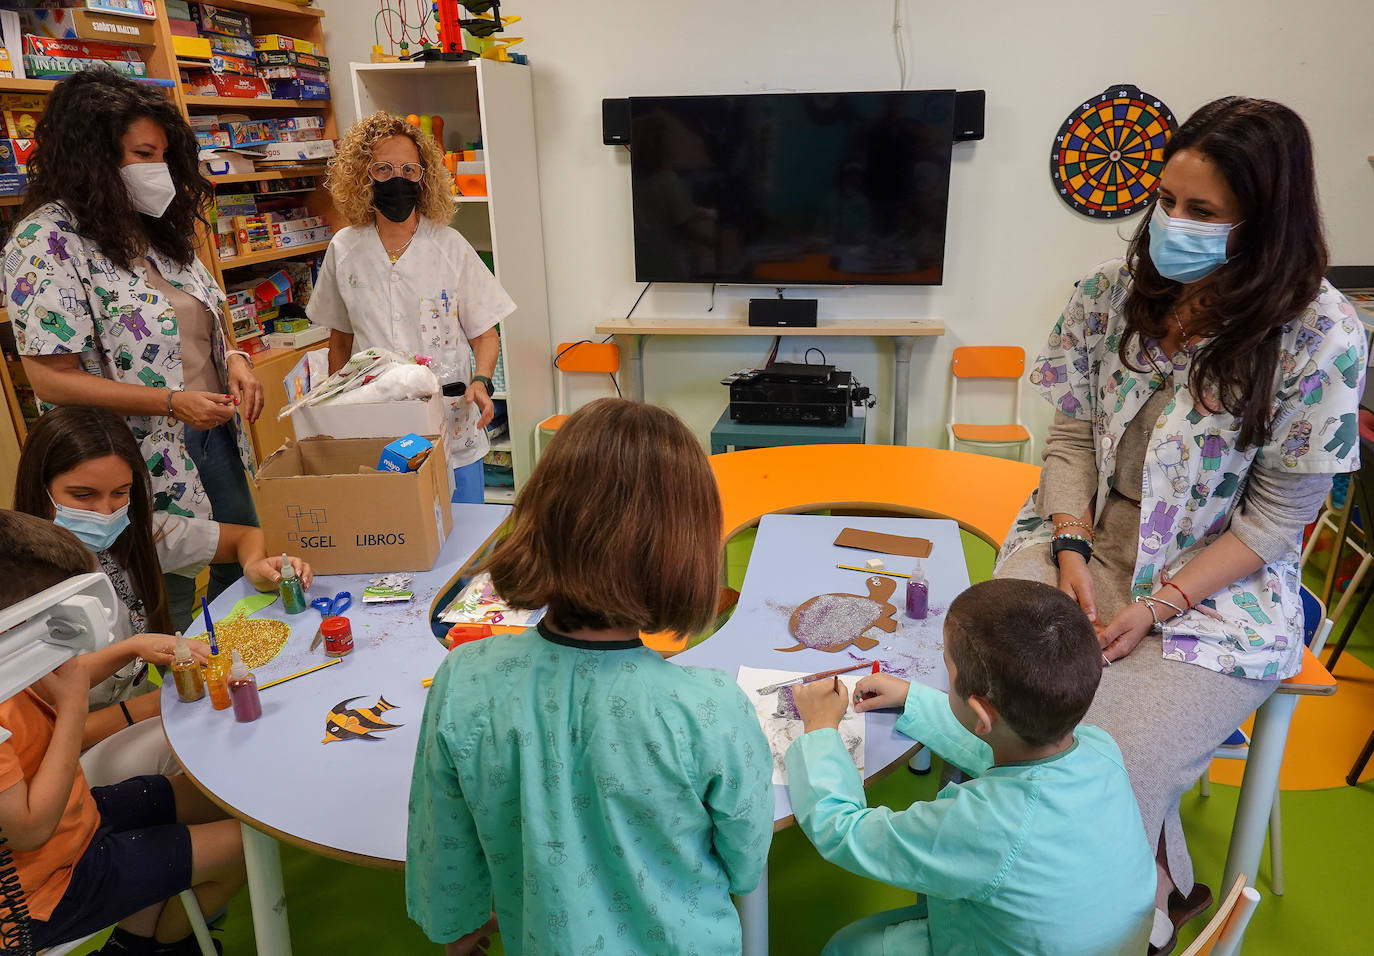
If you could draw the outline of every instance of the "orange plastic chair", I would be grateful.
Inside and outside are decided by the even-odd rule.
[[[614,344],[583,341],[559,343],[555,352],[554,367],[561,373],[590,373],[615,375],[619,371],[620,357],[619,347]],[[536,461],[552,438],[567,420],[569,414],[563,411],[565,404],[565,382],[560,374],[556,400],[555,414],[539,422],[536,427]]]
[[[1242,874],[1236,880],[1215,914],[1197,938],[1183,951],[1182,956],[1231,956],[1238,951],[1248,924],[1260,900],[1260,894],[1252,887],[1246,885],[1247,877]]]
[[[1017,446],[1019,460],[1030,460],[1033,453],[1033,438],[1021,421],[1021,380],[1025,366],[1025,349],[1013,346],[966,346],[955,349],[953,354],[947,433],[950,449],[955,450],[958,443],[981,446]],[[967,379],[1010,380],[1014,390],[1014,404],[1013,421],[1006,424],[970,424],[957,422],[957,400],[960,382]]]

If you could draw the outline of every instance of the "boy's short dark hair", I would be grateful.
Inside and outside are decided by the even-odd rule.
[[[946,619],[946,645],[957,672],[953,692],[966,699],[977,694],[993,704],[1012,731],[1029,744],[1039,746],[1062,739],[1080,722],[1090,706],[1101,677],[1102,654],[1094,628],[1081,608],[1069,597],[1051,586],[1028,580],[996,579],[977,584],[960,594],[950,606]]]
[[[95,557],[72,533],[46,520],[16,511],[0,509],[0,609],[9,607],[64,581],[73,576],[94,571],[97,567]]]

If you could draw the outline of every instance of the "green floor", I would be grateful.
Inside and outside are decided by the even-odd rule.
[[[1271,895],[1266,862],[1257,885],[1264,897],[1248,931],[1245,952],[1250,956],[1301,952],[1344,954],[1370,951],[1371,920],[1365,882],[1374,853],[1374,786],[1282,794],[1287,892],[1282,898]],[[294,949],[301,956],[329,953],[368,953],[380,956],[439,953],[405,916],[403,875],[337,863],[285,846],[283,864]],[[770,857],[771,952],[791,956],[815,954],[834,930],[874,910],[911,904],[914,896],[851,875],[822,861],[796,828],[776,834]],[[1213,784],[1211,797],[1186,794],[1181,809],[1199,879],[1218,889],[1236,802],[1236,788]],[[869,789],[870,802],[898,807],[933,797],[939,780],[937,772],[921,778],[899,770]],[[247,894],[235,898],[219,934],[228,956],[255,954]],[[965,536],[972,581],[988,577],[993,551],[979,540]],[[1374,623],[1365,623],[1353,638],[1349,649],[1367,662],[1374,662]],[[734,587],[738,585],[747,556],[747,541],[729,550]]]

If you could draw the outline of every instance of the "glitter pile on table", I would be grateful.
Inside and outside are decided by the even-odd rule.
[[[236,649],[244,663],[250,670],[260,668],[275,658],[285,646],[290,633],[289,625],[282,621],[268,618],[252,618],[240,601],[227,617],[215,623],[215,632],[221,653],[228,656]],[[189,638],[208,643],[208,634],[203,633]]]

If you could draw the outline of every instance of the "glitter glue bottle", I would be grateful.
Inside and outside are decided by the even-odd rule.
[[[239,722],[250,722],[259,718],[262,712],[257,682],[254,675],[248,669],[235,649],[233,653],[233,661],[228,680],[228,686],[232,699],[235,720]]]
[[[228,666],[225,656],[220,653],[217,644],[212,643],[209,663],[205,667],[205,679],[212,705],[217,710],[223,710],[231,707],[231,698],[229,693],[227,672]]]
[[[190,653],[189,647],[182,633],[177,631],[174,657],[171,668],[179,699],[183,702],[192,702],[202,699],[205,695],[205,685],[201,669]]]
[[[298,614],[304,612],[307,607],[301,582],[287,556],[283,553],[282,558],[281,579],[279,585],[279,591],[285,611],[289,614]]]
[[[906,589],[906,613],[908,617],[917,620],[925,620],[928,613],[928,584],[921,564],[918,558],[916,566],[909,577]]]

